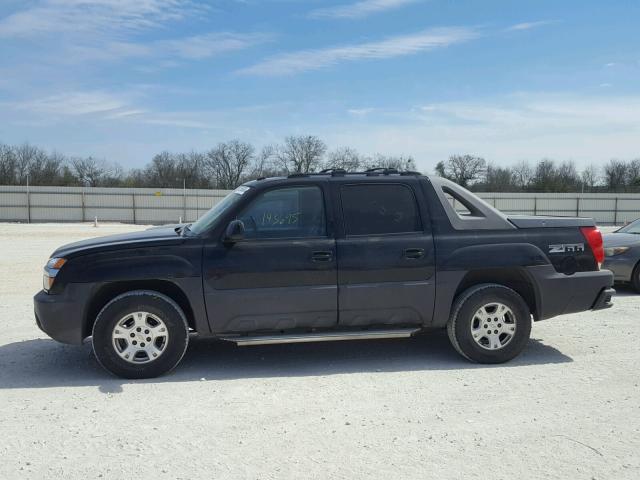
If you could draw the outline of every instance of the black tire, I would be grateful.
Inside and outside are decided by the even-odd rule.
[[[638,293],[640,293],[640,263],[638,263],[635,267],[632,273],[631,280],[631,284],[633,289]]]
[[[188,346],[189,336],[188,323],[182,310],[172,299],[158,292],[145,290],[136,290],[119,295],[104,306],[97,316],[93,327],[92,336],[93,351],[99,363],[108,371],[117,376],[130,379],[153,378],[166,373],[175,368],[184,355]],[[168,337],[161,353],[157,358],[147,360],[147,363],[133,363],[122,358],[116,349],[112,335],[119,321],[129,314],[140,311],[148,312],[161,320],[165,324]]]
[[[456,351],[472,362],[491,364],[507,362],[520,354],[529,340],[531,328],[531,315],[527,304],[519,294],[510,288],[496,284],[482,284],[470,288],[459,295],[455,300],[447,327],[449,338]],[[515,331],[509,341],[505,341],[504,346],[494,349],[483,348],[474,338],[471,330],[476,312],[484,306],[495,302],[502,304],[509,308],[514,315]],[[500,336],[505,339],[510,338],[505,335]],[[481,340],[489,343],[486,339]]]

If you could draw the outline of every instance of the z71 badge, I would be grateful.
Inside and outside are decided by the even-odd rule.
[[[559,244],[549,245],[549,253],[567,253],[584,252],[585,250],[583,242],[578,244]]]

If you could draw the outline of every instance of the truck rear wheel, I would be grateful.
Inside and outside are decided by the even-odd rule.
[[[184,314],[180,307],[170,298],[157,292],[144,290],[137,290],[122,294],[113,299],[100,311],[93,326],[92,339],[94,353],[99,363],[107,370],[117,376],[127,378],[152,378],[163,374],[173,369],[182,359],[188,344],[188,325]]]
[[[451,316],[447,325],[447,329],[450,340],[455,349],[468,360],[480,363],[503,363],[517,356],[524,348],[530,336],[531,326],[531,314],[526,303],[518,293],[507,287],[496,284],[482,284],[470,288],[459,295],[454,303]]]

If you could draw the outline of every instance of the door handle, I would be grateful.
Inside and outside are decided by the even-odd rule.
[[[312,253],[312,261],[315,262],[329,262],[332,260],[333,256],[332,252],[328,251],[317,251]]]
[[[418,259],[422,258],[425,254],[425,250],[421,248],[408,248],[404,250],[404,257],[408,259]]]

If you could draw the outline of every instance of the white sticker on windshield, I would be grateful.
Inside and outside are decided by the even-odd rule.
[[[250,187],[244,186],[239,186],[241,187],[238,187],[232,192],[242,196],[244,193],[250,189]]]

